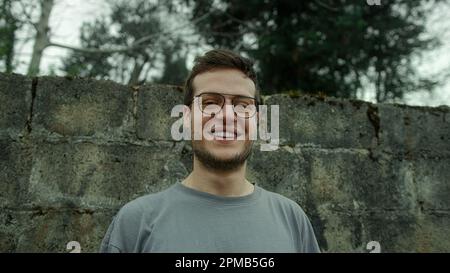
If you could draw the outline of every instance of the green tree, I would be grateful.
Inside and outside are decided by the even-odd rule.
[[[113,64],[107,59],[114,54],[107,52],[105,53],[74,51],[64,61],[64,70],[69,75],[74,76],[103,78],[108,78],[110,70],[113,68]],[[109,23],[104,19],[97,19],[93,24],[83,23],[80,30],[80,42],[82,48],[94,48],[101,49],[105,46],[113,42],[113,38],[109,31]]]
[[[189,72],[186,66],[186,59],[185,55],[182,50],[183,46],[183,42],[181,39],[177,39],[174,43],[174,45],[168,46],[163,49],[163,65],[162,74],[160,77],[156,77],[152,82],[164,84],[179,85],[183,85],[186,78]]]
[[[194,7],[193,18],[212,11],[216,11],[202,24],[198,25],[198,30],[212,46],[232,48],[250,56],[256,60],[263,93],[272,93],[290,90],[299,90],[310,93],[321,92],[331,96],[355,98],[358,91],[370,87],[376,91],[377,102],[391,101],[402,98],[405,93],[419,89],[430,89],[438,83],[430,78],[420,79],[412,64],[411,57],[437,45],[437,38],[423,39],[427,11],[426,0],[396,1],[381,1],[381,5],[369,5],[366,1],[356,0],[313,0],[297,1],[277,0],[269,1],[251,0],[247,1],[227,0],[214,1],[208,0],[189,1]]]
[[[0,32],[1,36],[0,43],[0,56],[3,56],[5,60],[5,70],[9,72],[13,71],[15,48],[16,44],[25,43],[29,40],[33,40],[33,45],[27,75],[32,76],[39,74],[40,66],[44,51],[47,47],[51,46],[50,35],[49,19],[54,6],[54,0],[0,0],[1,5],[0,18]],[[30,26],[33,33],[31,37],[18,40],[16,36],[16,32]]]
[[[16,31],[20,28],[20,23],[18,19],[12,14],[11,9],[14,0],[0,0],[0,58],[0,71],[3,71],[9,73],[13,72],[14,49],[16,37]]]
[[[177,41],[177,33],[166,33],[163,18],[167,19],[170,14],[174,13],[174,2],[159,2],[140,0],[120,1],[110,2],[112,11],[109,17],[90,23],[85,23],[81,29],[80,39],[82,48],[96,50],[75,50],[63,61],[64,65],[63,69],[69,75],[73,75],[112,79],[126,84],[138,84],[150,79],[149,73],[159,62],[163,62],[174,75],[168,75],[169,71],[165,72],[163,79],[178,81],[176,75],[184,73],[180,65],[184,59],[179,53],[173,54],[175,47],[180,48],[180,41]]]

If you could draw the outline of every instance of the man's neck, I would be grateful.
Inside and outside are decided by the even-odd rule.
[[[246,163],[236,170],[224,172],[218,172],[214,170],[206,169],[201,163],[196,160],[194,160],[193,170],[186,179],[182,181],[182,184],[191,188],[216,195],[233,197],[231,196],[242,196],[247,195],[253,192],[254,186],[247,180],[245,178]]]

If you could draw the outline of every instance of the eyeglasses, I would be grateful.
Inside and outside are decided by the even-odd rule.
[[[215,115],[219,113],[223,107],[225,103],[226,99],[224,95],[230,95],[211,92],[207,92],[194,96],[189,105],[191,105],[193,100],[197,97],[201,99],[198,100],[198,105],[200,109],[204,114],[209,115]],[[250,118],[254,116],[257,111],[258,102],[256,98],[238,95],[232,97],[232,106],[234,111],[237,116],[244,118]]]

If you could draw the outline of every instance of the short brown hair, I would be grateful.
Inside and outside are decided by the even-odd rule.
[[[260,92],[258,87],[256,74],[253,68],[253,61],[238,54],[232,51],[224,49],[215,49],[205,53],[203,56],[199,56],[195,58],[194,65],[190,73],[185,82],[184,89],[184,104],[189,106],[193,98],[194,91],[193,84],[194,77],[198,75],[216,68],[231,68],[240,70],[242,72],[254,82],[255,86],[255,96],[258,104],[262,103],[261,102]]]

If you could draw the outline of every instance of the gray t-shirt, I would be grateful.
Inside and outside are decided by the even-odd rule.
[[[311,224],[301,207],[295,201],[276,193],[264,189],[255,184],[254,191],[248,195],[236,197],[230,197],[220,196],[196,190],[177,182],[165,190],[140,197],[124,205],[115,216],[106,233],[99,252],[214,252],[218,253],[245,252],[249,253],[260,252],[320,252]]]

